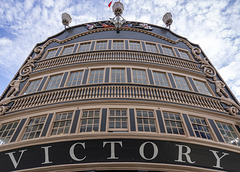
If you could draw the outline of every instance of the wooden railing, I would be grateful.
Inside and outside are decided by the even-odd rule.
[[[38,62],[35,69],[33,70],[37,71],[54,67],[71,64],[79,63],[83,62],[100,61],[133,61],[153,63],[161,64],[185,69],[197,72],[202,72],[199,68],[198,64],[190,61],[159,55],[146,53],[135,52],[115,51],[111,51],[109,52],[104,52],[84,53],[61,57],[56,57],[52,59],[49,59]]]
[[[125,99],[148,100],[157,101],[170,102],[182,104],[199,107],[205,108],[213,110],[221,111],[225,112],[219,100],[217,99],[199,95],[194,93],[189,93],[176,90],[170,90],[162,88],[156,87],[143,86],[133,85],[107,85],[91,86],[87,86],[83,86],[75,88],[67,88],[63,90],[57,90],[49,92],[41,92],[34,94],[27,95],[21,96],[15,99],[13,104],[9,110],[9,112],[29,108],[45,105],[63,102],[84,100],[103,99],[107,99],[111,98],[118,99]]]

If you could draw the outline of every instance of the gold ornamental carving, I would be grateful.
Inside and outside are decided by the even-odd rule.
[[[208,78],[212,78],[212,81],[211,79],[207,79],[207,80],[215,85],[216,92],[220,97],[221,102],[227,104],[225,105],[231,106],[225,108],[229,113],[231,115],[236,115],[238,114],[240,110],[240,106],[231,99],[228,94],[225,90],[226,85],[221,81],[217,79],[216,75],[217,73],[213,66],[211,65],[207,59],[207,58],[202,59],[200,55],[201,54],[201,50],[198,48],[194,47],[187,41],[183,39],[180,39],[175,42],[182,42],[188,46],[192,51],[192,53],[196,59],[202,65],[200,66],[203,70],[203,72]]]
[[[191,49],[192,53],[197,61],[201,64],[199,67],[203,69],[203,73],[209,78],[213,78],[212,79],[208,79],[210,83],[214,83],[216,88],[216,92],[220,97],[221,102],[222,102],[232,107],[226,108],[226,109],[231,115],[235,115],[239,112],[240,108],[234,101],[229,98],[229,96],[225,90],[225,84],[221,81],[218,80],[216,76],[217,73],[213,66],[211,65],[207,59],[207,58],[201,59],[203,58],[199,55],[201,54],[201,49],[196,47],[193,47],[191,43],[185,39],[181,38],[175,41],[157,34],[149,31],[136,28],[123,28],[123,30],[127,30],[132,31],[139,32],[154,36],[158,38],[166,41],[173,44],[178,44],[176,43],[182,42],[188,46]],[[86,32],[80,33],[63,40],[59,40],[55,38],[53,38],[45,42],[43,46],[39,46],[34,48],[35,55],[33,59],[31,56],[30,56],[27,62],[20,70],[18,79],[15,80],[10,83],[11,88],[9,92],[6,97],[15,96],[19,91],[19,87],[20,83],[26,80],[32,72],[35,65],[34,63],[41,58],[44,52],[46,47],[52,42],[56,42],[60,44],[64,43],[82,36],[97,32],[109,31],[110,30],[115,30],[115,28],[99,28],[101,29],[90,30]],[[6,113],[6,108],[2,108],[1,112],[5,111]]]
[[[5,105],[7,105],[11,102],[11,98],[5,98],[1,100],[0,103],[0,115],[2,115],[10,108]]]

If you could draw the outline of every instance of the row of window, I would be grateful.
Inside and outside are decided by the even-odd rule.
[[[132,41],[128,40],[127,42],[129,46],[128,50],[143,51],[143,47],[141,46],[145,46],[146,51],[149,52],[155,53],[159,53],[171,56],[178,56],[184,59],[190,60],[192,58],[190,54],[187,50],[177,48],[176,51],[173,47],[159,44],[146,42],[140,41]],[[79,45],[77,44],[73,44],[64,46],[59,54],[60,55],[66,55],[74,53],[83,52],[86,52],[91,50],[91,46],[93,42],[94,41],[81,43]],[[95,44],[94,48],[92,49],[93,51],[104,50],[108,50],[109,48],[110,41],[108,40],[102,40],[100,41],[96,41]],[[111,43],[112,50],[127,50],[126,41],[122,40],[112,40]],[[45,57],[45,59],[48,59],[57,56],[57,52],[60,47],[50,49],[46,52]],[[76,51],[74,52],[75,46],[77,46]]]
[[[76,128],[77,128],[77,133],[82,133],[97,132],[104,131],[101,129],[102,120],[106,119],[106,124],[107,132],[133,132],[132,127],[130,127],[130,124],[135,123],[136,125],[134,132],[143,132],[160,133],[160,129],[160,124],[164,124],[164,132],[161,131],[161,133],[164,133],[180,135],[188,135],[189,130],[186,126],[186,119],[184,120],[181,113],[169,112],[164,111],[160,114],[161,118],[157,118],[156,111],[150,110],[135,109],[135,113],[134,117],[130,123],[129,109],[108,109],[106,116],[108,117],[102,119],[101,109],[91,109],[89,110],[82,110],[77,124]],[[70,131],[73,126],[74,112],[73,110],[68,112],[62,112],[54,114],[51,124],[47,127],[49,131],[48,132],[47,136],[53,136],[57,135],[70,134]],[[37,138],[40,138],[47,121],[48,115],[41,115],[43,116],[33,117],[29,118],[26,124],[22,129],[22,132],[19,136],[19,140],[25,140]],[[191,124],[191,130],[194,132],[193,136],[205,139],[213,140],[217,140],[215,134],[214,136],[214,131],[209,123],[209,121],[204,118],[190,115],[186,116]],[[239,138],[239,134],[236,129],[234,125],[223,123],[224,122],[215,121],[215,125],[216,125],[223,138],[226,143],[240,146]],[[18,126],[19,121],[14,121],[6,124],[2,124],[0,128],[0,145],[8,143],[11,139]],[[162,119],[162,123],[158,121]],[[76,132],[71,131],[71,134]]]
[[[127,68],[111,68],[109,73],[110,77],[110,83],[130,83],[127,80]],[[151,84],[149,78],[147,74],[147,70],[143,69],[136,69],[132,68],[130,73],[132,79],[132,83],[141,84]],[[171,83],[168,74],[164,72],[153,71],[149,74],[153,76],[153,84],[158,86],[171,87]],[[86,83],[91,84],[104,83],[106,69],[101,68],[99,69],[91,69]],[[65,86],[74,86],[81,85],[83,82],[84,70],[80,70],[78,71],[73,71],[69,73],[66,81]],[[189,91],[192,91],[191,85],[187,78],[188,77],[173,74],[174,83],[176,86],[176,88]],[[44,89],[47,90],[59,88],[63,78],[63,73],[59,74],[50,76]],[[194,79],[193,80],[198,92],[204,94],[208,95],[212,95],[211,89],[206,82]],[[35,79],[37,80],[30,81],[24,93],[24,94],[36,92],[38,89],[42,79]]]

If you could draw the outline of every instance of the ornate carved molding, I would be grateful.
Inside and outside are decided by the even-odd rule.
[[[29,58],[26,64],[22,66],[20,70],[19,71],[19,75],[17,79],[12,81],[10,84],[10,88],[11,87],[6,96],[7,97],[11,96],[15,96],[19,91],[20,83],[25,81],[29,76],[32,72],[33,71],[33,67],[35,67],[34,61],[35,63],[35,61],[30,55]]]
[[[102,27],[104,28],[99,28],[87,31],[70,37],[63,40],[59,40],[55,38],[53,38],[47,41],[43,46],[39,46],[34,49],[35,54],[34,58],[29,57],[29,59],[27,63],[21,68],[19,73],[20,77],[16,80],[12,81],[11,88],[12,95],[16,95],[19,90],[19,85],[18,83],[22,82],[27,79],[29,75],[32,71],[34,66],[34,62],[36,62],[36,60],[40,59],[45,50],[45,49],[50,43],[55,42],[59,43],[60,44],[65,43],[69,41],[88,34],[105,31],[116,30],[116,28],[114,27]],[[166,41],[173,44],[177,44],[178,42],[182,42],[188,46],[192,51],[192,53],[196,59],[201,65],[200,67],[202,68],[205,75],[209,78],[216,78],[216,71],[213,66],[211,66],[209,62],[206,58],[202,59],[200,55],[201,54],[201,50],[197,47],[193,47],[190,42],[182,38],[181,38],[176,41],[170,39],[147,30],[137,28],[137,27],[131,28],[133,27],[124,27],[120,30],[125,30],[143,33],[153,36]],[[229,98],[228,94],[224,91],[223,91],[225,86],[220,88],[219,92],[217,85],[223,81],[218,81],[214,80],[216,87],[216,92],[220,95],[219,93],[224,93],[222,94],[226,97],[220,96],[221,101],[224,98]],[[235,108],[230,108],[229,113],[231,114],[235,114],[236,110],[233,109]],[[238,105],[233,105],[238,109],[240,109]],[[24,79],[20,78],[25,77]],[[9,93],[7,97],[10,95]]]
[[[10,84],[10,89],[7,94],[6,97],[8,98],[9,97],[13,97],[14,96],[18,93],[20,88],[18,87],[20,87],[20,83],[26,80],[28,77],[25,77],[24,80],[22,76],[20,76],[15,80],[13,80]]]
[[[93,29],[86,32],[80,33],[70,37],[63,40],[59,40],[55,38],[53,38],[47,41],[43,46],[39,46],[34,49],[34,51],[36,54],[34,58],[34,60],[36,60],[40,59],[45,49],[50,43],[55,42],[59,43],[60,44],[65,43],[69,41],[77,38],[83,36],[94,33],[99,32],[109,31],[112,30],[116,30],[116,28],[114,27],[100,27],[102,28]],[[122,30],[126,30],[138,32],[147,34],[164,40],[170,43],[176,44],[177,42],[168,38],[165,37],[149,31],[147,31],[152,29],[147,25],[141,25],[140,23],[139,27],[133,27],[135,28],[127,27],[127,26],[120,29]],[[145,30],[143,29],[138,29],[141,28],[146,28]],[[148,28],[150,29],[147,29]]]
[[[180,59],[164,56],[156,54],[152,54],[139,52],[127,51],[109,51],[105,52],[82,53],[78,54],[59,57],[58,57],[42,61],[39,62],[34,70],[34,71],[38,71],[51,68],[54,67],[85,62],[104,61],[125,61],[142,62],[160,64],[177,67],[179,68],[188,70],[200,73],[202,73],[198,66],[198,63],[190,61],[184,61]]]
[[[221,102],[229,106],[225,108],[229,113],[230,114],[235,116],[236,115],[239,113],[240,109],[239,105],[234,101],[232,99],[223,97],[221,98]]]
[[[0,115],[3,115],[9,108],[7,105],[11,102],[11,98],[4,98],[4,99],[0,101]]]
[[[91,30],[101,28],[115,28],[115,26],[111,20],[110,21],[100,22],[98,22],[90,24],[86,24],[86,28],[89,30]],[[146,23],[132,22],[128,22],[122,26],[121,29],[124,28],[138,28],[146,30],[151,30],[149,31],[153,30],[153,28],[147,24]]]
[[[236,115],[239,113],[239,109],[237,107],[234,106],[226,108],[230,114],[235,116]]]
[[[19,75],[17,79],[10,82],[9,87],[10,85],[10,89],[7,93],[6,96],[0,103],[0,115],[2,115],[9,109],[6,105],[10,103],[11,102],[10,99],[16,95],[20,90],[20,84],[26,80],[27,80],[32,71],[35,66],[34,64],[35,60],[30,56],[29,57],[26,64],[21,67],[19,71]]]
[[[21,68],[19,74],[21,75],[19,76],[25,77],[29,76],[33,70],[33,69],[35,66],[34,62],[36,62],[30,55],[29,58],[26,64]]]
[[[169,102],[188,105],[202,108],[214,110],[222,112],[226,112],[222,106],[221,103],[218,99],[212,98],[190,93],[185,93],[181,91],[164,89],[163,88],[149,87],[130,85],[112,85],[106,84],[108,85],[92,86],[83,86],[76,88],[69,88],[62,90],[57,90],[49,92],[42,93],[38,93],[33,95],[25,96],[15,99],[14,102],[9,111],[13,111],[46,105],[48,105],[63,102],[68,102],[84,100],[105,99],[130,99],[141,100],[160,101]]]
[[[216,71],[212,65],[210,65],[209,61],[205,58],[203,59],[200,57],[201,51],[199,48],[194,47],[187,41],[183,39],[180,39],[175,42],[182,42],[186,44],[192,51],[192,53],[197,60],[198,60],[201,65],[200,67],[202,68],[204,73],[208,78],[212,78],[212,80],[208,79],[208,81],[214,84],[215,84],[216,92],[220,97],[222,103],[224,103],[230,106],[226,108],[230,115],[236,115],[238,114],[240,110],[240,106],[235,103],[232,99],[230,99],[228,94],[225,90],[225,85],[222,81],[218,80],[216,76],[217,72]]]

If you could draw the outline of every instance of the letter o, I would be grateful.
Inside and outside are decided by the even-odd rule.
[[[158,148],[156,144],[152,142],[146,142],[142,144],[139,149],[139,152],[142,158],[146,160],[153,160],[155,157],[156,159],[156,157],[158,154]],[[152,158],[146,158],[144,154],[144,149],[146,144],[151,144],[153,146],[154,152]]]

